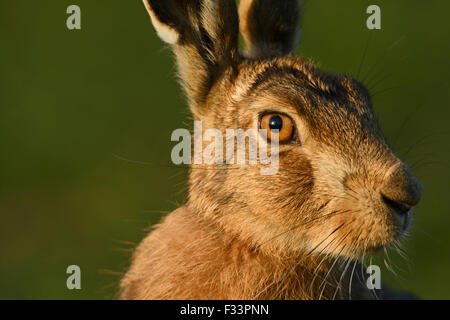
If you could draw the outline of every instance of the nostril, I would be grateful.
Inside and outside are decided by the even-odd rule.
[[[410,211],[412,207],[404,203],[397,201],[391,199],[383,194],[382,193],[382,198],[385,203],[398,214],[405,215]]]

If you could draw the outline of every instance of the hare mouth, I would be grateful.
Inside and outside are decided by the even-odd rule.
[[[409,228],[411,224],[413,214],[413,210],[412,207],[409,211],[404,214],[400,214],[394,213],[395,218],[399,221],[400,221],[399,226],[399,232],[398,237],[400,237],[404,234],[406,233],[406,232]]]
[[[407,204],[395,201],[390,199],[384,195],[382,195],[382,199],[386,206],[389,210],[393,218],[397,233],[397,238],[401,237],[408,229],[412,221],[413,207]]]

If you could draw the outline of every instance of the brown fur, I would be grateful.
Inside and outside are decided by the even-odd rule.
[[[182,83],[195,119],[202,120],[204,129],[257,129],[259,116],[266,111],[287,113],[297,125],[299,142],[280,145],[279,174],[264,176],[260,174],[260,165],[194,165],[190,173],[188,201],[185,206],[168,215],[139,246],[134,254],[132,266],[121,283],[123,299],[297,299],[370,298],[375,296],[366,288],[358,258],[390,244],[404,232],[407,218],[397,215],[385,199],[409,207],[417,204],[421,196],[421,185],[405,164],[398,159],[386,144],[373,113],[369,93],[361,84],[349,77],[325,73],[304,59],[290,55],[296,44],[299,7],[297,1],[241,1],[240,20],[251,58],[240,56],[237,49],[238,22],[235,2],[231,0],[182,1],[178,0],[145,0],[146,5],[160,34],[166,31],[161,25],[167,26],[178,33],[177,41],[171,44],[176,55]],[[271,26],[271,32],[262,32]]]

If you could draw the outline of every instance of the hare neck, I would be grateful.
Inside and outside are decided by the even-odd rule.
[[[205,218],[200,214],[196,214],[187,207],[183,207],[180,216],[196,224],[196,243],[201,244],[196,251],[195,256],[185,257],[190,259],[195,267],[190,269],[193,273],[198,272],[194,277],[214,287],[212,299],[218,299],[348,299],[348,296],[370,298],[371,296],[365,286],[365,278],[361,266],[357,262],[332,259],[328,257],[310,256],[306,252],[288,253],[273,249],[262,249],[241,238],[235,234],[227,232],[221,225],[212,219]],[[190,231],[185,240],[190,242],[192,232]]]

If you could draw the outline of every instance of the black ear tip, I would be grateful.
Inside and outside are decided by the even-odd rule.
[[[238,16],[235,0],[144,0],[145,7],[160,38],[171,46],[175,53],[181,81],[194,114],[197,107],[203,103],[214,82],[220,79],[225,70],[234,69],[241,59],[238,50],[239,29]]]
[[[301,14],[301,8],[300,1],[296,0],[241,0],[240,5],[239,12],[241,23],[241,30],[247,46],[247,55],[255,58],[260,57],[280,56],[294,53],[299,43],[300,33],[299,22]]]

